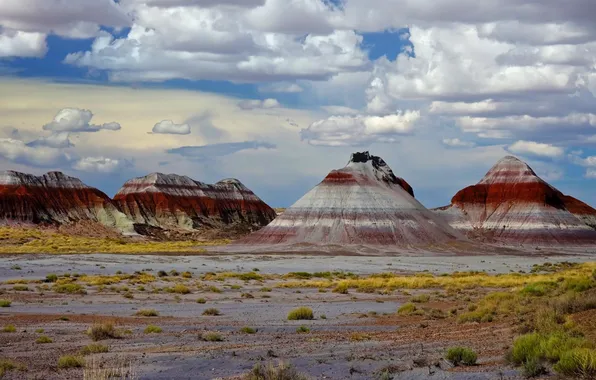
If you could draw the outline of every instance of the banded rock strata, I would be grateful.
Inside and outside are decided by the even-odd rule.
[[[463,189],[456,193],[450,205],[434,210],[442,216],[456,229],[487,238],[512,243],[540,245],[578,243],[596,243],[596,231],[589,226],[596,226],[596,210],[584,203],[570,196],[565,195],[537,176],[533,170],[524,162],[512,156],[506,156],[495,164],[477,184]]]
[[[235,224],[253,227],[260,227],[268,223],[275,218],[276,212],[265,203],[239,181],[235,179],[225,179],[213,185],[203,183],[184,176],[172,174],[153,173],[146,176],[133,179],[126,182],[115,196],[114,200],[120,209],[136,224],[157,227],[165,229],[183,229],[188,230],[200,228],[212,228]]]
[[[441,243],[463,238],[461,234],[453,229],[444,221],[421,204],[414,198],[411,186],[404,180],[395,176],[391,169],[381,158],[363,152],[353,154],[347,166],[342,169],[331,171],[323,181],[305,195],[267,226],[260,230],[234,243],[239,245],[260,244],[298,244],[303,243],[341,245],[345,244],[403,246],[417,246]]]
[[[78,179],[59,172],[50,172],[41,176],[37,176],[13,171],[2,171],[0,175],[0,218],[6,222],[62,224],[84,221],[98,222],[109,227],[114,227],[124,232],[132,232],[132,224],[126,216],[120,212],[107,195],[97,189],[88,186]]]

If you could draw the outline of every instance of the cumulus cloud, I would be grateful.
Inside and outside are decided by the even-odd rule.
[[[281,106],[279,102],[275,99],[271,98],[268,98],[263,100],[248,100],[242,101],[237,105],[242,109],[248,110],[255,109],[268,109],[277,108]]]
[[[447,138],[442,140],[442,143],[447,146],[451,147],[466,148],[474,147],[476,145],[474,142],[468,141],[463,141],[458,138]]]
[[[47,53],[46,35],[41,33],[19,31],[17,30],[3,29],[0,22],[0,58],[9,57],[42,57]]]
[[[152,132],[158,134],[173,134],[186,135],[191,133],[189,124],[176,124],[171,120],[162,120],[154,125]]]
[[[29,146],[20,140],[8,138],[2,138],[0,141],[0,156],[8,160],[16,163],[38,167],[49,167],[61,165],[69,162],[71,157],[64,153],[60,150],[44,146]]]
[[[73,1],[51,0],[1,0],[0,5],[0,25],[8,29],[18,30],[23,32],[44,34],[44,44],[45,42],[45,35],[50,33],[70,38],[88,38],[96,36],[100,29],[100,25],[115,27],[121,27],[128,26],[131,22],[127,13],[118,3],[112,0],[81,0]]]
[[[359,111],[355,109],[349,107],[343,106],[322,106],[321,108],[327,112],[328,113],[334,115],[355,115],[359,113]]]
[[[49,136],[41,137],[27,144],[28,146],[33,147],[44,146],[53,148],[62,149],[72,147],[75,145],[70,141],[70,134],[67,132],[59,132],[57,133],[53,133]]]
[[[334,116],[314,122],[307,128],[301,131],[302,139],[313,145],[336,146],[355,146],[366,145],[375,142],[396,142],[398,136],[410,134],[413,131],[415,123],[420,119],[420,112],[416,111],[407,111],[399,113],[382,116]]]
[[[85,157],[80,159],[73,163],[72,167],[76,170],[88,172],[110,173],[119,170],[128,165],[128,163],[121,160],[104,157]]]
[[[260,141],[245,141],[243,142],[222,143],[199,146],[185,146],[167,150],[167,153],[180,155],[188,158],[201,160],[230,155],[245,150],[270,149],[275,149],[277,145]]]
[[[115,131],[121,129],[120,123],[111,122],[100,125],[89,124],[93,116],[91,111],[85,109],[71,108],[65,108],[60,110],[51,122],[43,126],[43,129],[56,132],[95,132],[103,129]]]
[[[514,153],[523,155],[526,154],[538,156],[547,157],[553,158],[562,156],[564,152],[563,148],[558,147],[548,144],[540,143],[532,141],[527,141],[519,140],[514,143],[508,147],[508,150]]]

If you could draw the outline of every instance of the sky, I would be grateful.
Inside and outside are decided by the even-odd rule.
[[[127,179],[155,172],[183,174],[209,184],[228,177],[237,178],[273,207],[288,207],[335,169],[345,166],[352,152],[367,150],[383,158],[395,173],[412,184],[417,198],[428,207],[445,206],[459,189],[477,182],[504,155],[514,155],[527,162],[543,178],[562,191],[596,207],[596,22],[596,3],[592,0],[482,0],[0,0],[0,170],[15,170],[36,174],[59,169],[112,196]]]

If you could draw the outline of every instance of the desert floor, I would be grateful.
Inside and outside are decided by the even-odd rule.
[[[526,284],[554,278],[558,273],[528,274],[537,264],[562,262],[579,263],[590,261],[587,255],[545,256],[434,256],[388,257],[293,255],[223,255],[188,256],[87,254],[83,255],[46,255],[20,254],[0,256],[0,299],[11,304],[0,309],[0,357],[13,363],[4,370],[4,379],[93,379],[106,378],[106,371],[141,379],[239,379],[258,363],[290,363],[312,379],[523,379],[519,370],[505,360],[506,353],[519,333],[519,322],[512,313],[495,311],[489,320],[462,322],[460,316],[474,310],[486,294],[497,291],[515,292]],[[454,346],[468,347],[478,352],[478,363],[473,366],[454,366],[444,358],[446,350]],[[311,307],[314,319],[288,321],[288,313],[299,306]],[[75,364],[59,366],[59,358],[66,355],[75,356]],[[106,336],[88,334],[88,328],[108,329]],[[594,321],[596,314],[579,315],[577,321]],[[404,303],[415,306],[410,312],[396,312]],[[498,273],[505,282],[491,283]],[[147,332],[149,324],[161,332]],[[586,327],[588,336],[596,326]],[[203,315],[209,308],[214,315]],[[387,276],[374,276],[381,273],[392,273]]]

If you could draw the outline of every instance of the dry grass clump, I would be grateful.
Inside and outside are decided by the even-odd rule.
[[[221,313],[218,309],[214,308],[208,308],[203,311],[202,315],[207,316],[217,316],[221,315]]]
[[[59,358],[57,364],[58,368],[62,369],[75,368],[79,368],[84,366],[85,364],[84,358],[79,356],[68,355],[64,355]]]
[[[25,371],[28,369],[27,368],[24,364],[16,362],[12,360],[8,359],[0,359],[0,378],[1,378],[8,372],[14,370]]]
[[[14,325],[10,324],[8,325],[7,325],[2,328],[2,332],[8,333],[12,333],[16,332],[16,327]]]
[[[112,323],[105,323],[101,324],[95,324],[87,329],[87,334],[93,341],[97,341],[109,339],[117,339],[121,338],[121,334],[117,331]]]
[[[7,299],[0,299],[0,307],[10,307],[12,303],[12,301]]]
[[[289,312],[287,318],[289,320],[310,320],[314,319],[314,314],[312,309],[308,307],[299,307]]]
[[[297,333],[309,333],[311,329],[304,325],[300,325],[296,330]]]
[[[211,342],[219,342],[223,341],[223,337],[219,333],[215,332],[207,332],[209,333],[202,334],[200,337],[201,340]]]
[[[297,371],[291,364],[287,364],[280,362],[277,366],[272,363],[265,365],[259,363],[255,365],[250,373],[244,376],[243,380],[308,380],[309,378],[305,375]]]
[[[87,362],[83,371],[83,380],[137,380],[140,378],[137,373],[132,361],[127,359],[121,358],[111,359],[102,362],[100,358],[95,357],[91,357]]]
[[[154,309],[140,309],[142,310],[138,310],[135,314],[136,316],[151,317],[156,317],[160,314]]]
[[[109,350],[108,346],[100,344],[94,343],[93,343],[86,346],[81,349],[81,355],[88,355],[98,353],[107,353]]]
[[[163,329],[157,326],[153,325],[149,325],[145,328],[144,333],[147,334],[156,333],[160,333],[164,330]]]
[[[400,315],[409,315],[414,314],[418,310],[416,306],[413,303],[409,302],[404,304],[398,308],[397,313]]]
[[[182,284],[176,284],[175,286],[171,288],[167,288],[166,291],[170,293],[184,294],[188,294],[191,293],[191,290],[186,286]]]
[[[36,339],[36,343],[39,344],[43,344],[52,343],[53,341],[52,339],[47,336],[43,335]]]
[[[240,332],[247,334],[254,334],[259,330],[251,327],[245,326],[240,329]]]

